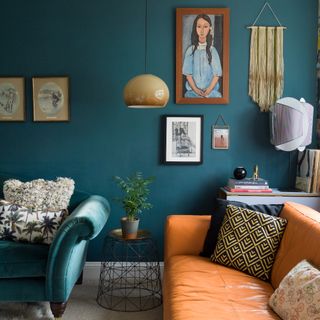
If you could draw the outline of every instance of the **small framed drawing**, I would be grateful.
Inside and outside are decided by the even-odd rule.
[[[203,127],[203,115],[170,116],[163,116],[165,132],[164,164],[202,164],[202,149]]]
[[[225,125],[224,126],[218,125],[214,125],[212,128],[212,148],[215,149],[229,149],[229,126]]]
[[[25,121],[25,79],[22,77],[0,77],[0,121],[13,121],[11,122],[18,121]]]
[[[176,13],[176,104],[227,104],[229,101],[229,8],[177,8]]]
[[[69,89],[69,78],[66,76],[59,77],[32,77],[33,93],[33,121],[38,122],[53,122],[70,121]]]

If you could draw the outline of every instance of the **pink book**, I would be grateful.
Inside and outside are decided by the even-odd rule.
[[[242,193],[240,192],[247,193],[272,193],[272,189],[268,188],[270,189],[249,189],[235,188],[231,188],[226,186],[225,189],[230,192],[235,192]]]

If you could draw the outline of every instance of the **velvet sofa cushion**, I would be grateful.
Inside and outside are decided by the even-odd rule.
[[[234,205],[242,208],[246,208],[251,210],[256,211],[273,216],[279,216],[280,213],[283,207],[283,204],[272,204],[268,205],[262,204],[251,205],[241,202],[228,200],[217,198],[216,203],[211,219],[210,226],[207,233],[204,243],[203,249],[200,255],[206,257],[210,257],[213,253],[216,246],[217,241],[219,232],[225,215],[227,206],[230,205]]]
[[[245,208],[241,208],[233,205],[228,205],[221,228],[219,232],[217,245],[211,259],[213,261],[236,269],[245,272],[262,280],[269,280],[271,275],[271,271],[275,257],[288,221],[279,217],[275,217]]]
[[[46,273],[47,259],[49,250],[49,246],[43,245],[35,245],[26,243],[22,243],[2,240],[0,243],[0,279],[7,278],[41,277],[45,277]]]

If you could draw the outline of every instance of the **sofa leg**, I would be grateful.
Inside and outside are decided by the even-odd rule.
[[[83,271],[82,271],[76,283],[76,285],[81,285],[83,282]]]
[[[50,302],[50,306],[52,314],[54,315],[55,319],[61,319],[64,312],[66,308],[67,302],[62,302],[58,303],[54,302]]]

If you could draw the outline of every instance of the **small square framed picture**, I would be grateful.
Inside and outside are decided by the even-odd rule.
[[[33,121],[38,122],[61,122],[70,120],[69,88],[69,78],[66,76],[59,77],[32,77],[33,93]]]
[[[0,77],[0,121],[10,122],[21,121],[25,121],[25,79],[22,77]]]
[[[198,115],[190,116],[188,115],[184,116],[178,115],[180,116],[164,116],[165,139],[164,162],[166,164],[202,164],[202,143],[203,121],[203,115]]]
[[[229,126],[219,126],[215,125],[213,126],[212,127],[212,148],[215,149],[229,149],[229,132],[230,134]]]

